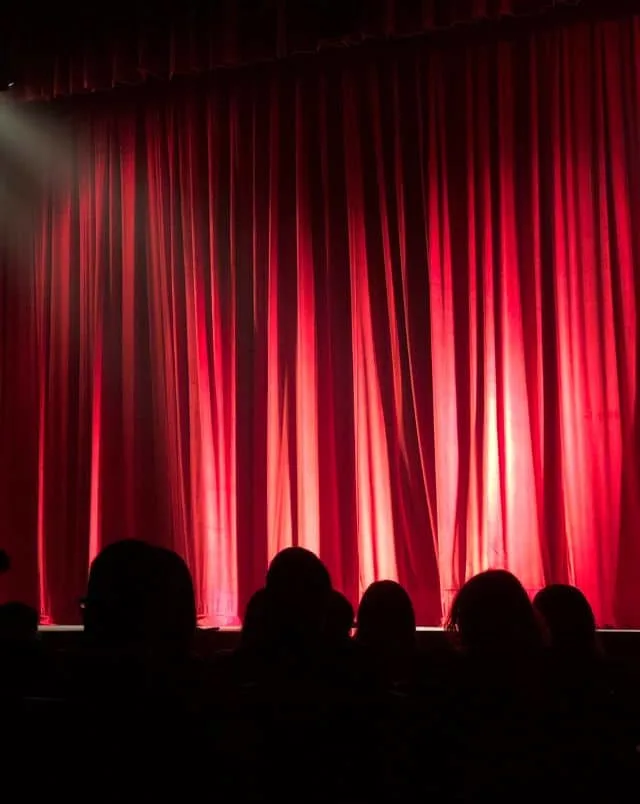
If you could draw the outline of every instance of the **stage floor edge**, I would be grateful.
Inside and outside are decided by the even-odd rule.
[[[83,631],[83,626],[79,625],[41,625],[38,630],[43,633],[54,632],[79,632]],[[640,629],[599,629],[599,633],[610,634],[635,634],[640,635]],[[203,631],[207,631],[226,632],[233,633],[241,630],[239,626],[230,626],[232,627],[210,628],[204,627],[199,630]],[[422,626],[417,628],[417,632],[425,632],[440,633],[444,631],[443,627],[427,626]]]

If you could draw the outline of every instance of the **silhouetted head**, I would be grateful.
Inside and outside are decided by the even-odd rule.
[[[415,650],[416,632],[416,622],[412,601],[403,587],[394,581],[385,580],[371,584],[365,592],[359,605],[357,619],[357,641],[362,644],[375,650],[408,652]]]
[[[84,602],[84,624],[87,635],[98,642],[132,642],[143,639],[148,629],[148,624],[151,614],[149,610],[149,589],[152,582],[153,571],[152,548],[143,542],[132,540],[113,543],[101,551],[91,565],[86,596]]]
[[[28,643],[34,641],[38,635],[39,615],[35,609],[25,604],[17,602],[8,602],[0,607],[0,641],[14,643]]]
[[[242,646],[246,648],[255,648],[261,645],[266,637],[266,593],[265,589],[259,589],[252,596],[247,605],[243,619],[241,637]]]
[[[353,607],[347,598],[343,594],[333,589],[329,601],[325,631],[327,639],[331,642],[341,642],[350,638],[352,628],[353,629],[355,616]]]
[[[526,654],[537,651],[541,645],[541,636],[533,607],[525,590],[517,578],[507,571],[499,570],[489,570],[473,577],[460,589],[453,602],[449,616],[448,629],[458,633],[463,647],[472,653],[485,655]]]
[[[85,631],[93,642],[108,648],[121,648],[135,652],[140,650],[167,653],[183,652],[195,635],[196,619],[193,587],[190,574],[183,560],[172,551],[156,548],[139,541],[129,540],[109,545],[98,555],[91,566],[84,612]]]
[[[287,636],[305,640],[318,638],[324,630],[331,591],[331,580],[328,570],[318,557],[308,550],[298,547],[292,547],[281,551],[272,561],[267,573],[265,589],[270,633],[274,635]]]
[[[559,653],[576,654],[592,654],[598,650],[595,617],[588,601],[582,592],[574,586],[557,584],[548,586],[536,595],[533,602],[534,608],[541,616],[547,629],[553,650]]]

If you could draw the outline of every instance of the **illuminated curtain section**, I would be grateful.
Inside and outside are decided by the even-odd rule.
[[[638,74],[629,74],[620,53],[627,54],[630,38],[612,24],[597,31],[591,40],[588,30],[580,32],[572,49],[564,39],[554,52],[563,65],[568,79],[553,88],[553,186],[555,215],[555,291],[558,334],[562,486],[565,491],[565,522],[567,542],[567,572],[571,581],[580,585],[607,622],[616,620],[615,599],[606,591],[614,588],[620,559],[618,540],[606,535],[620,533],[622,507],[632,501],[623,494],[623,485],[637,483],[637,469],[623,460],[623,447],[637,426],[637,296],[638,241],[632,230],[639,220],[629,202],[635,178],[628,173],[629,148],[637,148],[637,127],[627,128],[625,117],[631,109],[610,88],[613,81],[629,88],[637,85]],[[589,67],[580,56],[591,48],[595,81],[588,78]],[[580,149],[578,160],[569,158],[576,147]]]
[[[376,578],[395,578],[409,589],[422,624],[439,624],[455,592],[472,574],[492,566],[511,569],[532,593],[553,580],[575,583],[587,593],[602,623],[640,626],[640,588],[634,574],[640,560],[640,410],[637,391],[640,278],[640,23],[634,19],[550,29],[517,39],[425,49],[420,41],[374,52],[364,49],[152,91],[92,98],[76,113],[78,132],[73,178],[46,205],[22,264],[8,265],[1,280],[0,513],[8,548],[21,558],[10,591],[38,601],[47,620],[74,620],[90,560],[103,545],[128,535],[176,548],[192,567],[202,623],[234,623],[275,552],[294,543],[321,554],[338,586],[354,600]]]
[[[299,533],[298,544],[318,554],[321,552],[320,527],[318,428],[319,404],[316,361],[315,280],[313,266],[313,245],[311,241],[311,214],[308,194],[313,191],[308,178],[307,167],[310,156],[304,122],[304,111],[301,98],[302,88],[297,82],[295,99],[296,109],[296,191],[296,253],[298,304],[296,343],[296,413],[297,469],[296,474],[298,501]]]
[[[233,624],[237,614],[234,372],[235,368],[234,277],[233,264],[221,264],[217,248],[218,238],[229,238],[233,195],[229,190],[221,198],[219,112],[213,104],[202,119],[194,109],[193,125],[182,126],[173,108],[161,116],[151,114],[146,118],[148,198],[150,205],[148,243],[150,305],[149,316],[156,443],[163,445],[172,515],[172,545],[187,559],[194,575],[199,613],[203,624]],[[227,221],[226,231],[218,229],[215,218],[218,203],[225,206]],[[231,160],[231,138],[227,136],[227,161]]]
[[[354,435],[358,557],[359,561],[359,593],[363,592],[372,582],[380,578],[397,579],[394,524],[391,496],[388,433],[385,425],[378,363],[381,358],[376,354],[372,305],[373,289],[370,284],[366,215],[363,194],[363,167],[360,140],[351,133],[360,129],[361,122],[356,113],[357,96],[353,82],[346,80],[343,98],[345,138],[346,179],[348,219],[349,259],[351,284],[353,376]],[[384,275],[378,274],[372,281],[384,281]],[[390,426],[395,429],[395,421]]]
[[[293,379],[287,359],[287,351],[281,347],[281,343],[286,337],[286,328],[283,334],[283,324],[289,323],[288,319],[282,322],[280,312],[280,297],[284,289],[282,273],[286,268],[280,249],[280,208],[279,179],[281,155],[279,145],[281,135],[279,98],[276,89],[270,88],[271,104],[268,121],[269,152],[270,160],[266,167],[269,192],[267,200],[268,241],[267,272],[267,369],[267,416],[266,420],[267,440],[267,531],[268,541],[267,560],[294,543],[292,511],[290,432],[289,425],[291,416],[289,400]],[[294,305],[290,310],[290,315],[296,320],[296,309]],[[292,425],[296,427],[294,414]],[[289,237],[294,238],[294,233],[290,232]]]

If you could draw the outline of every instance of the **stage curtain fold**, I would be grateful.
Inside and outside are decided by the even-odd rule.
[[[104,96],[82,104],[74,114],[72,174],[41,205],[16,254],[6,256],[0,280],[0,520],[3,544],[16,557],[6,592],[38,604],[48,622],[75,622],[90,559],[112,540],[135,536],[178,549],[193,571],[201,622],[222,625],[235,623],[249,595],[262,584],[268,559],[287,544],[303,544],[321,555],[338,586],[354,601],[375,578],[397,578],[414,597],[420,624],[439,625],[456,591],[474,573],[493,566],[511,569],[531,593],[552,581],[574,582],[586,592],[602,625],[640,626],[640,587],[635,576],[640,556],[640,413],[638,391],[640,267],[640,19],[572,25],[503,40],[430,49],[417,42],[383,54],[352,51],[336,59],[280,64],[160,91]]]

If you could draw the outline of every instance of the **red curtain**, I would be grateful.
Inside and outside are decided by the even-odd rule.
[[[640,18],[545,31],[528,38],[433,50],[418,44],[377,54],[352,51],[335,58],[224,76],[160,93],[97,97],[78,110],[73,177],[46,204],[22,252],[1,274],[0,433],[0,524],[15,565],[7,593],[39,601],[45,621],[73,622],[91,558],[106,542],[133,535],[173,547],[184,555],[193,571],[202,621],[227,624],[262,580],[268,557],[292,542],[320,552],[338,586],[354,600],[374,578],[396,578],[409,588],[422,624],[437,624],[456,589],[471,575],[487,567],[509,567],[532,593],[551,580],[575,583],[587,593],[601,623],[640,627],[640,522],[638,352],[640,272]]]

